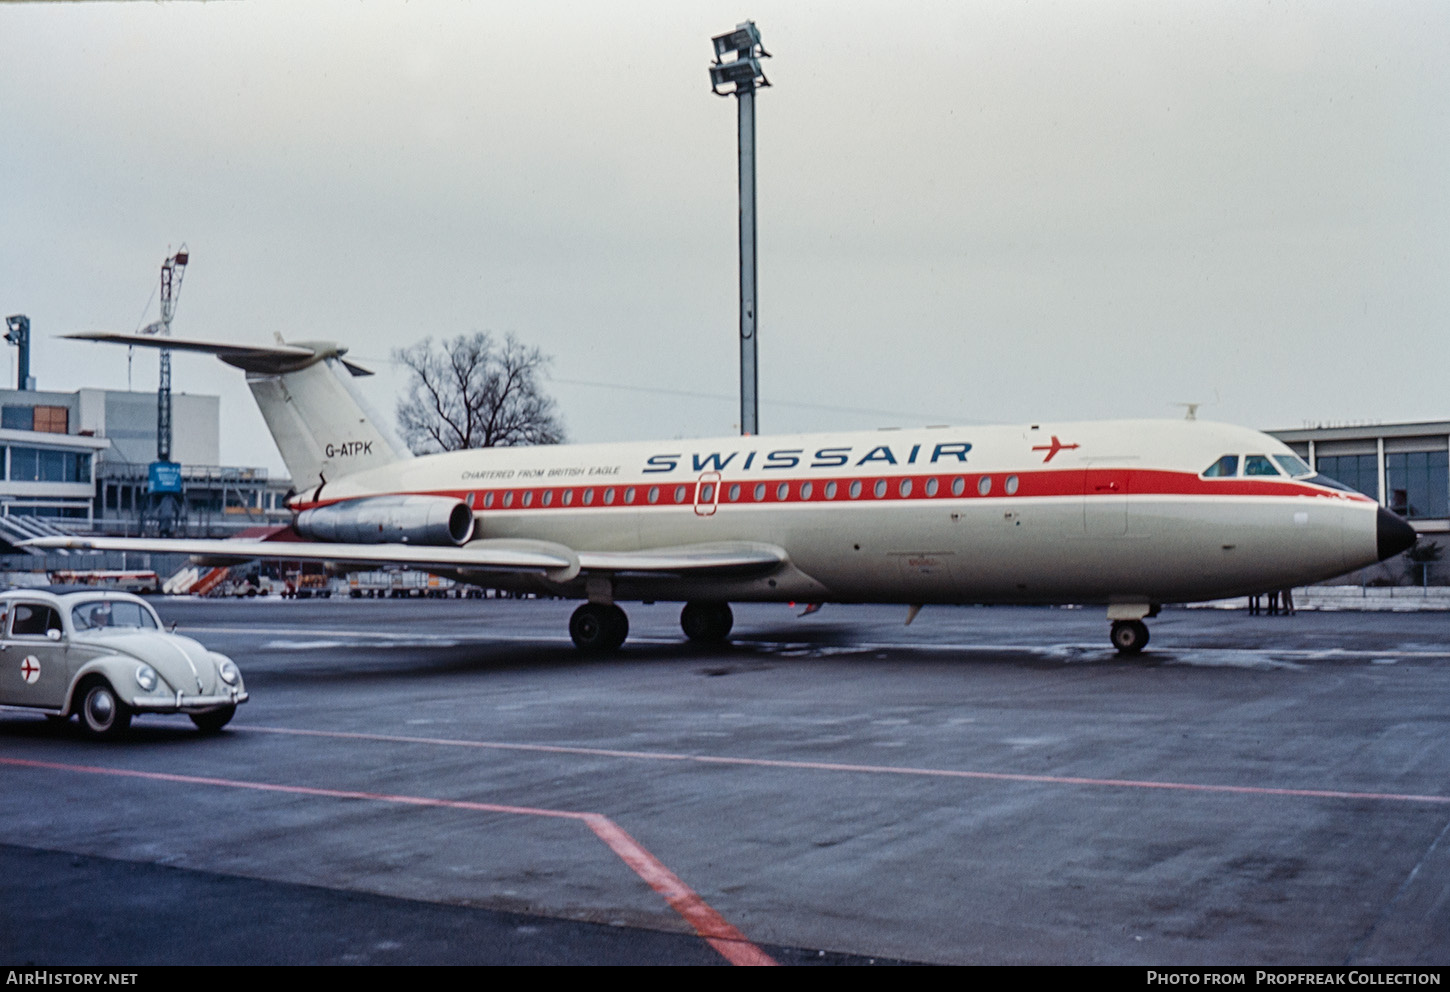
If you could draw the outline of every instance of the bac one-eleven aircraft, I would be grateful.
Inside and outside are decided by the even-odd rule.
[[[616,650],[628,635],[622,601],[681,601],[683,632],[694,641],[722,641],[732,629],[731,602],[761,601],[902,603],[914,614],[924,603],[1102,604],[1119,653],[1139,653],[1160,605],[1243,595],[1318,581],[1394,556],[1415,544],[1415,532],[1404,520],[1313,470],[1281,442],[1253,430],[1201,421],[1093,422],[470,450],[413,457],[367,416],[349,378],[364,373],[332,343],[302,342],[255,347],[176,338],[96,333],[77,338],[211,353],[243,371],[295,484],[293,540],[156,540],[78,537],[35,539],[32,546],[187,553],[213,560],[313,560],[340,566],[403,566],[479,585],[582,599],[570,622],[570,637],[584,651]]]

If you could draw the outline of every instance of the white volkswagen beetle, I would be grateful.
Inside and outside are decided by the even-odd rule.
[[[0,705],[32,707],[62,721],[77,713],[84,729],[94,737],[120,735],[137,713],[186,713],[201,731],[214,732],[225,726],[248,696],[238,669],[229,658],[210,651],[194,640],[167,631],[150,605],[135,595],[94,589],[61,593],[23,589],[0,593]]]

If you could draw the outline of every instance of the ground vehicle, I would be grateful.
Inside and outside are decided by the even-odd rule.
[[[0,593],[0,704],[36,708],[59,720],[78,713],[84,731],[95,737],[113,737],[124,731],[136,713],[186,713],[202,731],[213,732],[224,727],[248,696],[239,671],[229,658],[209,651],[197,641],[166,631],[151,606],[135,595],[105,590],[54,591],[27,589]]]

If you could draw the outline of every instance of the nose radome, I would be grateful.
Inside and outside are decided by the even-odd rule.
[[[1383,561],[1413,547],[1417,540],[1417,534],[1411,525],[1398,515],[1381,507],[1377,513],[1377,551],[1379,560]]]

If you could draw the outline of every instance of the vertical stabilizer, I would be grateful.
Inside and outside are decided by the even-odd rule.
[[[248,372],[246,379],[292,478],[294,489],[302,492],[326,480],[333,480],[412,457],[391,433],[379,427],[350,382],[350,372],[337,357],[329,357],[298,370],[281,373]]]

